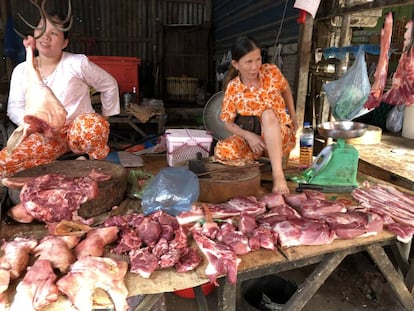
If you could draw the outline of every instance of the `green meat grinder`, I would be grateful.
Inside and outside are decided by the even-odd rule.
[[[314,189],[326,192],[347,192],[358,186],[357,177],[359,154],[358,150],[353,146],[346,143],[346,139],[359,137],[364,134],[368,126],[362,123],[349,121],[337,121],[333,122],[325,122],[318,125],[317,129],[320,135],[333,138],[337,142],[324,147],[317,156],[310,167],[298,175],[292,177],[291,180],[299,183],[298,191],[305,189]]]

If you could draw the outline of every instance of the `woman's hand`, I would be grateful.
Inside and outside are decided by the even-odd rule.
[[[262,138],[258,135],[254,133],[247,131],[246,130],[247,133],[244,138],[248,143],[253,152],[257,154],[260,154],[265,150],[266,146]]]

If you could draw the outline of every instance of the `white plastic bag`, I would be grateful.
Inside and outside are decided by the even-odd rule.
[[[326,94],[329,103],[332,109],[332,114],[336,120],[351,120],[359,114],[368,98],[369,93],[371,88],[369,80],[365,58],[365,49],[361,46],[358,51],[356,58],[353,64],[345,74],[337,80],[329,82],[323,84],[322,87]]]
[[[386,122],[386,129],[394,133],[401,131],[402,128],[404,115],[405,105],[396,105],[388,112]]]

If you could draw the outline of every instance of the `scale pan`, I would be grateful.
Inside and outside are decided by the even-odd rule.
[[[203,118],[204,126],[207,130],[211,132],[214,138],[221,140],[231,136],[231,133],[225,128],[224,123],[220,119],[221,108],[224,95],[224,91],[220,91],[213,95],[207,102],[204,108],[203,113]]]
[[[336,121],[334,122],[325,122],[318,125],[317,126],[318,131],[320,135],[328,137],[345,139],[349,138],[353,138],[362,136],[366,132],[368,125],[363,123],[350,121]]]

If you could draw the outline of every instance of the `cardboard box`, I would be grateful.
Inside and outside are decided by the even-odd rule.
[[[167,154],[167,161],[169,166],[175,166],[180,163],[182,163],[190,159],[197,159],[197,153],[200,152],[203,158],[207,158],[210,153],[211,144],[213,139],[211,134],[209,134],[206,130],[186,129],[167,129],[166,132]]]

